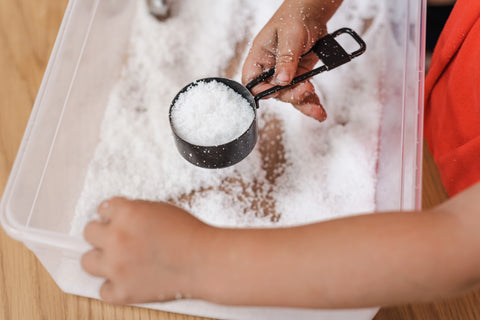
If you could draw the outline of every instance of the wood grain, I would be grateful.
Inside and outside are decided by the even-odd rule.
[[[0,194],[3,192],[29,117],[44,72],[67,4],[67,0],[0,0],[0,187]],[[81,319],[139,319],[198,320],[203,318],[187,316],[127,306],[112,306],[100,301],[65,294],[57,286],[34,255],[20,243],[11,239],[0,228],[0,320]],[[476,292],[457,299],[429,304],[411,305],[381,309],[375,320],[396,319],[462,319],[467,320],[480,319],[480,293]],[[428,152],[425,152],[423,201],[424,207],[431,207],[447,198],[438,178],[438,173]]]

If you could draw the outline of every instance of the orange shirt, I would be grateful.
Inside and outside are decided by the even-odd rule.
[[[437,165],[446,191],[452,196],[480,180],[480,0],[458,0],[447,22],[435,48],[430,68],[425,81],[425,138]]]

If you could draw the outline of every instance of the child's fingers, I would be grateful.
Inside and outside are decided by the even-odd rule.
[[[105,200],[98,206],[97,211],[100,217],[102,222],[107,223],[109,222],[113,213],[113,208],[111,205],[110,200]]]
[[[309,84],[311,83],[307,81],[294,86],[291,88],[282,90],[267,97],[268,98],[277,98],[282,101],[290,103],[295,103],[301,101],[303,93],[306,91],[314,91],[313,85]],[[302,57],[298,66],[296,76],[298,76],[310,71],[313,69],[318,60],[315,54],[312,53]],[[264,82],[252,88],[251,92],[255,95],[268,89],[276,85],[267,83]],[[305,87],[304,84],[307,84],[311,87]]]
[[[315,92],[314,86],[307,80],[307,81],[302,82],[290,88],[280,91],[278,96],[276,98],[284,102],[291,103],[298,103],[302,101],[305,97],[305,93],[308,92]]]
[[[285,85],[291,82],[294,77],[297,73],[298,66],[301,54],[303,53],[305,46],[304,32],[296,27],[286,28],[278,29],[277,33],[278,39],[278,46],[277,50],[274,80],[278,85]]]
[[[306,115],[315,119],[319,121],[323,121],[326,119],[327,115],[325,111],[320,102],[320,100],[316,94],[313,85],[308,81],[306,81],[301,83],[289,90],[284,92],[277,98],[283,101],[291,103],[294,107]]]
[[[109,303],[116,304],[125,304],[131,302],[131,297],[129,292],[123,289],[119,286],[115,286],[111,280],[107,279],[103,284],[100,289],[100,295],[103,300]]]
[[[275,97],[282,101],[290,103],[296,103],[300,102],[303,98],[305,92],[310,91],[315,92],[314,88],[310,81],[304,81],[290,88],[280,91],[278,95]],[[299,76],[312,70],[318,61],[318,58],[315,54],[311,53],[301,57],[300,62],[297,67],[295,77]]]
[[[107,279],[102,285],[100,289],[100,297],[105,301],[111,303],[115,303],[115,299],[114,288],[113,283],[109,280]]]
[[[245,86],[249,82],[257,77],[264,72],[275,67],[275,42],[276,36],[274,32],[270,30],[266,30],[260,33],[254,41],[243,66],[242,73],[242,82]]]
[[[304,114],[317,120],[321,122],[325,121],[327,117],[327,114],[325,110],[321,104],[318,98],[319,97],[314,94],[312,94],[312,95],[308,97],[303,101],[299,103],[294,103],[293,106]]]
[[[90,221],[86,226],[84,230],[84,237],[86,241],[96,248],[102,248],[104,243],[104,240],[106,232],[106,224],[98,221]]]
[[[104,266],[103,259],[103,252],[99,249],[92,249],[83,255],[81,259],[81,265],[84,270],[88,273],[94,276],[99,277],[105,277],[106,273],[103,267]]]
[[[251,81],[257,77],[264,72],[265,69],[269,69],[268,68],[264,66],[266,65],[259,62],[258,53],[254,52],[252,52],[253,50],[253,46],[252,49],[246,59],[244,65],[242,72],[242,82],[245,86],[246,85]],[[271,68],[272,66],[273,68],[273,62],[272,64]]]
[[[269,89],[275,86],[275,85],[267,83],[260,83],[260,84],[254,87],[253,87],[251,91],[253,95],[256,95]],[[280,94],[282,92],[276,92],[264,98],[277,98]]]

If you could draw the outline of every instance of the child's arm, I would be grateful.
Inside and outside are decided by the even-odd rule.
[[[456,295],[478,286],[480,282],[480,183],[442,205],[429,211],[408,213],[397,212],[373,214],[328,221],[300,227],[275,229],[218,229],[203,224],[182,210],[166,204],[127,200],[119,198],[108,201],[108,206],[101,206],[99,212],[108,222],[91,222],[85,230],[86,239],[98,248],[87,253],[82,260],[83,267],[91,274],[108,278],[100,293],[105,300],[115,303],[131,303],[173,299],[177,296],[198,298],[224,304],[288,306],[319,308],[362,307],[430,300]]]
[[[275,74],[269,82],[264,82],[254,87],[252,92],[256,94],[279,84],[284,85],[290,83],[295,76],[311,70],[319,59],[313,52],[305,56],[300,60],[301,56],[310,50],[316,41],[327,34],[326,22],[330,19],[342,2],[342,0],[286,0],[256,37],[244,64],[242,75],[242,82],[246,84],[268,69],[275,68]],[[325,120],[327,115],[321,104],[312,84],[307,80],[290,89],[286,89],[272,96],[285,102],[291,103],[303,113],[320,121]]]

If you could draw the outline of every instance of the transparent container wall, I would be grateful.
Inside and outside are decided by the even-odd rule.
[[[383,81],[379,85],[379,91],[384,104],[380,132],[379,155],[377,167],[376,206],[377,211],[419,209],[421,205],[421,183],[423,124],[423,88],[424,66],[424,21],[425,3],[420,1],[389,1],[387,5],[390,26],[393,30],[394,38],[385,40],[386,55],[383,61],[379,61],[384,67]]]
[[[29,124],[9,186],[6,213],[8,220],[23,228],[23,233],[45,232],[38,236],[39,241],[52,234],[68,235],[76,204],[83,185],[88,166],[98,142],[99,132],[109,93],[118,76],[127,57],[129,36],[137,0],[124,1],[102,0],[71,1]],[[424,2],[412,0],[408,1],[388,1],[387,12],[394,37],[384,36],[386,54],[377,58],[384,74],[378,90],[385,105],[380,132],[377,191],[377,210],[412,209],[420,203],[421,152],[423,64],[421,46]]]
[[[68,233],[74,213],[74,209],[83,185],[88,166],[98,142],[99,132],[109,93],[116,80],[120,75],[121,67],[126,58],[129,33],[135,9],[135,1],[92,0],[70,1],[53,53],[26,132],[24,143],[25,152],[20,163],[13,191],[7,205],[7,211],[18,224],[30,228]]]

